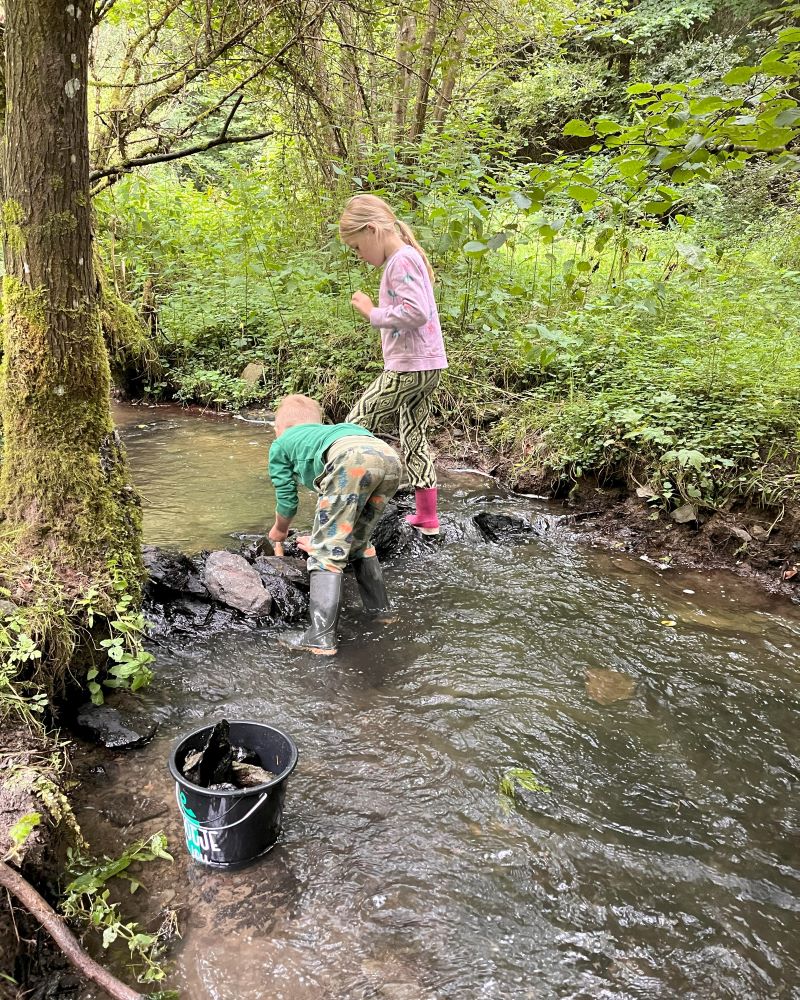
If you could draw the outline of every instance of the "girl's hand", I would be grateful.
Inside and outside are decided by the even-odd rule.
[[[311,549],[311,537],[312,536],[308,535],[297,536],[296,540],[297,544],[300,549],[310,555]]]
[[[366,318],[368,319],[373,308],[374,308],[372,300],[366,294],[359,290],[352,295],[351,301],[351,305]]]

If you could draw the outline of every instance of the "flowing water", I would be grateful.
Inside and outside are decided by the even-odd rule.
[[[800,660],[800,615],[792,605],[768,599],[730,576],[668,572],[622,555],[597,552],[557,530],[513,547],[466,541],[388,564],[385,575],[401,619],[383,628],[365,626],[349,588],[341,651],[335,659],[289,654],[276,645],[273,632],[228,634],[158,649],[157,680],[144,697],[145,711],[160,724],[157,738],[146,749],[122,756],[91,752],[79,818],[97,849],[114,855],[122,843],[164,828],[176,858],[174,865],[146,866],[142,876],[148,890],[126,900],[126,911],[157,926],[161,906],[178,908],[183,936],[173,951],[169,985],[190,1000],[469,1000],[481,998],[648,998],[800,998]],[[236,544],[230,534],[264,529],[273,508],[265,468],[268,427],[143,407],[117,413],[146,506],[146,540],[188,549]],[[301,759],[288,784],[282,838],[262,861],[235,874],[211,871],[188,859],[165,760],[178,735],[222,717],[267,721],[294,735]],[[483,509],[548,513],[535,501],[505,496],[477,476],[455,475],[443,489],[443,510],[465,516]],[[549,791],[521,791],[516,800],[501,790],[501,779],[511,767],[530,770]]]

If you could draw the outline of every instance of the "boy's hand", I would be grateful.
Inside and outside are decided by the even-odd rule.
[[[374,308],[372,300],[366,294],[359,290],[352,295],[351,302],[352,306],[366,318],[368,319],[373,308]]]
[[[276,523],[270,530],[268,536],[271,542],[276,543],[284,542],[288,536],[288,530],[281,530]]]

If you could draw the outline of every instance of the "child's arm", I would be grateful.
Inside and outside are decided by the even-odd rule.
[[[289,526],[298,508],[298,498],[293,467],[289,457],[280,441],[274,441],[270,448],[269,457],[269,472],[276,495],[276,508],[275,523],[269,534],[272,541],[283,541],[287,536]]]
[[[412,260],[403,253],[398,260],[390,263],[386,275],[386,288],[393,304],[383,308],[373,307],[369,313],[368,318],[372,326],[386,328],[392,327],[396,329],[416,329],[426,324],[430,318],[430,309],[422,276]]]

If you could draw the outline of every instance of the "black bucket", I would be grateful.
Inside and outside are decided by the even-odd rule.
[[[205,726],[182,738],[170,755],[169,767],[176,784],[176,797],[183,820],[188,851],[193,858],[213,867],[228,868],[241,866],[267,852],[275,843],[280,833],[286,784],[297,763],[298,751],[292,738],[271,726],[249,721],[229,722],[231,743],[249,748],[257,754],[262,767],[276,774],[275,780],[250,788],[222,792],[210,790],[188,781],[181,771],[188,753],[203,748],[213,726]]]

